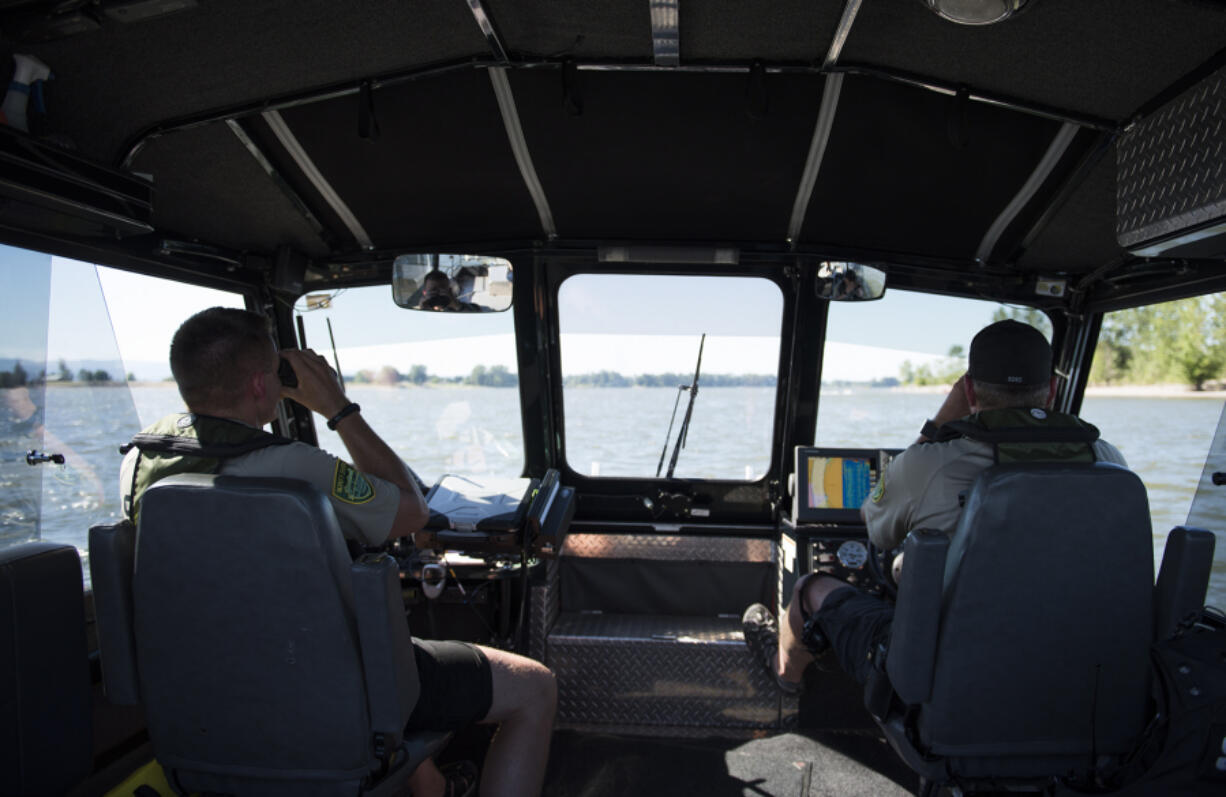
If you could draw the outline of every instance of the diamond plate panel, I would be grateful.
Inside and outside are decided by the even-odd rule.
[[[1226,71],[1224,67],[1131,128],[1120,139],[1117,149],[1117,239],[1126,247],[1170,235],[1226,216]]]
[[[527,655],[545,664],[546,660],[546,638],[558,615],[560,591],[558,585],[559,561],[556,557],[546,560],[545,584],[531,586],[529,594],[528,643]]]
[[[798,708],[794,699],[785,701],[744,645],[738,618],[655,617],[620,615],[563,615],[549,636],[548,661],[558,678],[559,692],[558,722],[607,726],[651,726],[779,729],[785,716],[793,716]]]
[[[772,562],[774,555],[774,544],[772,540],[748,538],[646,535],[569,534],[564,542],[563,555],[584,558],[603,558],[727,562]]]

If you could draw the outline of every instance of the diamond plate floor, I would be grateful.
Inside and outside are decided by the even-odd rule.
[[[783,698],[760,666],[755,663],[743,641],[739,618],[714,618],[563,613],[548,636],[546,662],[557,675],[559,690],[558,725],[661,726],[778,730],[798,710],[795,698]]]

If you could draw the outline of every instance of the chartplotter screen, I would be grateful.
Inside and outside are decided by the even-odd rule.
[[[858,519],[860,507],[873,488],[878,474],[880,457],[878,452],[800,447],[796,448],[796,459],[793,515],[796,522],[814,522]]]

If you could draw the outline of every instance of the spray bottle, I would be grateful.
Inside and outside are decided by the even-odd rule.
[[[35,111],[44,112],[41,83],[52,76],[48,66],[34,56],[26,54],[14,54],[15,67],[13,77],[0,110],[0,122],[28,133],[27,105],[33,96]]]

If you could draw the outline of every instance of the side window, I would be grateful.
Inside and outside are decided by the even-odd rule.
[[[823,446],[903,448],[915,441],[924,422],[936,413],[954,381],[966,371],[969,345],[976,332],[992,322],[1009,318],[1029,323],[1051,338],[1051,323],[1041,311],[984,301],[888,290],[881,300],[869,302],[832,302],[829,310],[815,445]]]
[[[516,478],[522,475],[524,464],[517,363],[512,312],[464,313],[437,313],[402,309],[394,304],[390,286],[381,285],[302,297],[295,305],[296,313],[302,316],[307,345],[334,364],[338,363],[350,399],[360,404],[368,422],[427,485],[450,472],[479,481],[480,477]],[[347,460],[348,455],[338,435],[317,416],[316,427],[320,447]]]
[[[161,414],[181,410],[182,403],[169,377],[168,352],[170,338],[180,322],[195,311],[216,305],[242,306],[241,296],[130,274],[67,259],[0,246],[0,284],[15,311],[5,314],[0,369],[3,417],[0,427],[0,475],[7,489],[0,505],[0,547],[40,538],[74,545],[85,557],[89,525],[119,518],[119,445]]]
[[[565,280],[558,292],[565,428],[565,456],[572,470],[590,476],[665,477],[676,456],[674,476],[742,480],[760,479],[769,466],[773,429],[783,301],[779,287],[767,279],[744,277],[584,274]],[[702,355],[698,394],[694,399],[692,421],[679,452],[676,446],[687,411],[701,343]]]
[[[1223,397],[1226,393],[1226,292],[1110,313],[1104,318],[1082,411],[1122,453],[1149,490],[1156,564],[1171,528],[1185,524],[1213,530],[1219,535],[1208,604],[1226,606],[1226,488],[1211,485],[1211,474],[1226,467]]]

